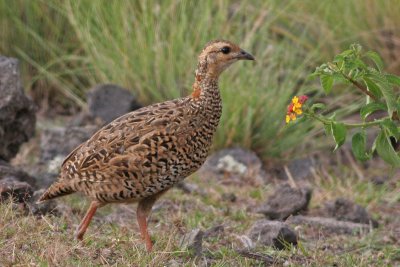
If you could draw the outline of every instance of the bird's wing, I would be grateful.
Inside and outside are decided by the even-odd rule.
[[[65,160],[62,167],[63,176],[90,181],[106,182],[117,178],[131,176],[144,177],[150,173],[166,171],[165,160],[173,156],[174,149],[184,145],[187,135],[200,123],[200,119],[188,108],[189,99],[185,98],[164,102],[143,108],[125,115],[115,120],[98,131],[87,141],[75,149]]]

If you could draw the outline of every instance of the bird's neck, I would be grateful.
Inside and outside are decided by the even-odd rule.
[[[205,115],[214,129],[217,127],[220,118],[222,113],[222,102],[218,85],[218,75],[214,75],[214,73],[209,71],[206,64],[199,63],[198,67],[196,71],[195,80],[193,84],[193,90],[191,95],[192,103],[197,110]]]
[[[219,74],[210,67],[205,60],[201,60],[198,64],[197,68],[195,72],[195,80],[192,87],[193,91],[191,96],[194,101],[205,101],[211,99],[216,99],[220,101],[220,94],[218,86],[218,82]]]

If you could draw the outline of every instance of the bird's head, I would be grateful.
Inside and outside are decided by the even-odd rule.
[[[218,78],[219,75],[228,67],[233,63],[242,60],[255,60],[255,58],[250,54],[242,49],[237,45],[231,42],[223,40],[216,40],[208,43],[204,48],[199,56],[199,64],[201,69],[198,71],[204,72],[210,77]]]

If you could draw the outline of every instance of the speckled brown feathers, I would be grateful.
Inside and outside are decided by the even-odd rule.
[[[218,87],[218,78],[221,72],[234,62],[241,59],[253,60],[254,58],[231,42],[218,40],[208,43],[199,56],[199,61],[193,86],[193,93],[189,96],[148,106],[127,114],[115,120],[101,129],[88,140],[75,149],[63,162],[59,179],[43,195],[39,201],[43,201],[75,192],[82,192],[92,200],[92,205],[78,229],[77,237],[81,239],[89,223],[97,208],[107,203],[118,202],[139,202],[138,209],[138,221],[148,249],[151,250],[151,242],[147,232],[146,217],[152,205],[160,195],[171,187],[197,170],[205,160],[212,142],[212,138],[218,125],[222,110],[220,93]]]
[[[220,96],[218,90],[213,93],[213,97],[196,99],[189,97],[165,102],[149,106],[128,114],[114,121],[100,130],[87,141],[74,150],[65,160],[62,167],[59,181],[53,185],[41,199],[43,200],[79,191],[100,202],[122,202],[139,200],[169,188],[177,182],[183,179],[199,168],[206,158],[221,112]]]

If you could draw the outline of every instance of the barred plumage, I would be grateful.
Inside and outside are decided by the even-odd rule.
[[[151,250],[151,243],[147,231],[146,217],[157,198],[168,189],[194,172],[202,165],[206,158],[222,112],[221,99],[218,87],[218,78],[221,72],[234,62],[241,59],[254,60],[252,56],[241,49],[236,45],[227,41],[219,40],[208,43],[200,54],[192,95],[148,106],[127,114],[115,120],[98,131],[88,140],[75,149],[63,162],[59,179],[43,195],[39,201],[43,201],[75,192],[82,192],[92,200],[92,205],[77,231],[77,237],[81,239],[96,209],[108,203],[115,202],[138,202],[138,222],[148,250]]]

